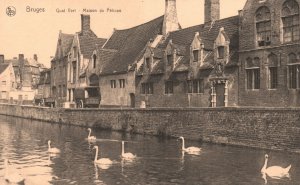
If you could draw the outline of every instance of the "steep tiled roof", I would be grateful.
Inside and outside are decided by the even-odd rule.
[[[27,59],[28,65],[35,67],[39,67],[39,62],[34,59],[30,58],[31,59]]]
[[[164,72],[164,64],[162,60],[155,60],[155,65],[154,65],[152,70],[151,73],[152,74],[160,74]]]
[[[57,44],[57,47],[55,55],[54,60],[57,59],[61,58],[67,55],[68,52],[70,51],[74,36],[75,35],[71,34],[60,33],[61,45],[61,49]]]
[[[102,47],[103,45],[106,41],[106,39],[94,37],[90,37],[89,35],[80,35],[79,33],[78,39],[79,37],[79,41],[81,52],[82,53],[84,58],[90,58],[93,52],[96,48],[97,46]]]
[[[172,40],[172,43],[180,45],[190,45],[192,42],[194,38],[196,32],[199,32],[200,37],[204,43],[204,47],[208,50],[212,50],[213,49],[213,45],[215,40],[218,35],[220,28],[223,27],[230,40],[230,47],[234,48],[238,48],[239,43],[237,37],[238,39],[238,36],[239,16],[228,17],[230,18],[221,19],[216,21],[210,25],[204,25],[204,24],[191,27],[176,31],[170,33],[168,37],[165,41],[166,42],[161,43],[159,47],[161,47],[165,48],[169,41],[170,40]]]
[[[123,30],[115,30],[113,34],[107,42],[104,47],[106,49],[114,49],[118,51],[114,57],[111,62],[107,63],[104,67],[103,74],[112,74],[116,72],[125,72],[128,70],[128,66],[133,64],[142,50],[146,47],[145,46],[149,40],[154,38],[157,34],[161,34],[162,27],[163,23],[163,15],[153,20],[138,26],[129,29]]]
[[[190,59],[190,53],[188,52],[188,48],[191,44],[194,38],[196,32],[199,32],[200,38],[204,44],[204,48],[207,52],[213,50],[214,42],[217,37],[219,33],[220,28],[223,27],[227,35],[230,40],[230,52],[231,54],[229,63],[225,66],[231,66],[235,65],[238,61],[237,57],[238,57],[237,53],[239,46],[238,34],[239,18],[238,16],[234,16],[227,18],[218,20],[214,22],[210,25],[203,25],[205,24],[195,26],[172,32],[169,35],[158,47],[162,48],[166,47],[170,40],[172,40],[172,44],[177,48],[179,56],[184,54],[187,63]],[[203,67],[202,65],[200,69],[212,69],[214,65],[210,63],[214,61],[213,58],[213,54],[210,52],[204,61]],[[185,55],[184,52],[184,47],[182,46],[186,46],[185,51]],[[179,50],[178,48],[183,48]]]
[[[10,59],[6,60],[3,62],[7,64],[12,63],[13,68],[14,67],[19,66],[19,62],[18,59]]]
[[[99,48],[97,51],[97,55],[99,58],[101,66],[99,68],[99,73],[101,74],[103,70],[104,66],[108,65],[108,64],[113,58],[117,52],[117,50],[109,49],[104,49]]]
[[[174,71],[177,72],[181,72],[188,71],[189,67],[187,63],[185,62],[186,60],[185,61],[185,56],[181,56],[176,63],[176,65]]]
[[[0,74],[6,70],[9,65],[10,64],[3,63],[1,64],[0,65]]]

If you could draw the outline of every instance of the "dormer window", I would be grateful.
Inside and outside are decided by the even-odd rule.
[[[58,42],[59,46],[61,46],[61,39],[59,39]]]
[[[263,46],[267,46],[271,44],[271,16],[269,8],[265,6],[261,6],[256,12],[256,29],[257,43],[259,47]]]
[[[151,69],[151,63],[149,62],[151,62],[149,57],[148,57],[144,59],[146,60],[145,61],[147,69]]]
[[[96,63],[97,57],[94,53],[93,58],[93,68],[96,68]]]
[[[225,47],[223,46],[218,46],[218,59],[224,59],[225,53]]]
[[[168,65],[172,65],[173,63],[173,55],[172,54],[168,54],[167,57],[167,63]]]
[[[194,62],[198,62],[199,60],[199,50],[193,50],[193,60]]]
[[[75,46],[73,48],[73,58],[76,58],[77,50]]]

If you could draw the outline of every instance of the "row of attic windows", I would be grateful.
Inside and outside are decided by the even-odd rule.
[[[225,46],[218,46],[217,50],[218,54],[218,59],[224,59],[225,55]],[[194,50],[193,51],[193,62],[198,62],[200,59],[200,50],[198,49]],[[168,54],[166,59],[167,61],[167,65],[172,65],[173,63],[173,54]],[[145,63],[147,68],[150,69],[151,64],[150,62],[150,58],[148,57],[145,58]]]
[[[299,24],[299,7],[298,3],[294,0],[288,0],[283,4],[281,12],[282,32],[282,41],[283,43],[287,43],[297,41],[299,41],[300,39]],[[263,46],[267,46],[271,44],[272,33],[271,14],[270,9],[266,6],[261,6],[256,12],[256,25],[257,43],[259,47]]]
[[[246,68],[246,86],[248,90],[253,90],[257,89],[257,90],[261,88],[261,63],[260,58],[256,57],[254,59],[250,58],[247,58],[246,63],[245,70]],[[288,56],[288,77],[287,75],[288,83],[288,88],[291,89],[300,89],[300,52],[298,56],[294,53],[290,53]],[[270,54],[268,57],[267,73],[268,87],[270,89],[277,89],[278,87],[278,82],[279,78],[278,71],[278,57],[274,54]]]

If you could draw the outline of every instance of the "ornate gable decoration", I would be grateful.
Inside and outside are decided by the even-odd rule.
[[[221,27],[219,31],[219,33],[215,41],[214,46],[214,52],[215,74],[218,76],[223,76],[224,72],[224,67],[229,61],[229,46],[230,42],[229,38],[226,33],[223,27]]]

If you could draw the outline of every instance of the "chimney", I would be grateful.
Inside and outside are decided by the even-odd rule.
[[[81,31],[83,32],[91,30],[90,29],[90,15],[87,15],[81,14]]]
[[[22,61],[24,61],[24,54],[19,54],[19,59],[20,63]]]
[[[0,55],[0,64],[3,64],[4,62],[4,55]]]
[[[170,32],[175,31],[180,29],[180,28],[177,15],[176,4],[176,0],[165,0],[165,13],[164,17],[163,28],[162,32],[164,36],[168,34]]]
[[[221,19],[220,18],[220,0],[205,0],[205,11],[204,9],[205,15],[204,15],[205,17],[205,23],[207,23]]]
[[[39,61],[38,60],[37,54],[34,54],[33,57],[35,61]]]

